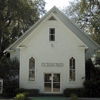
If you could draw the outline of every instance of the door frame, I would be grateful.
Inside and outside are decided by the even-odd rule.
[[[57,93],[57,94],[61,93],[61,72],[44,72],[43,75],[43,89],[44,93],[56,94]],[[60,82],[57,83],[60,83],[60,91],[59,92],[53,92],[53,83],[54,83],[52,78],[51,85],[51,92],[47,92],[46,93],[44,84],[45,82],[45,74],[51,74],[52,77],[54,73],[55,74],[59,74],[60,76]]]

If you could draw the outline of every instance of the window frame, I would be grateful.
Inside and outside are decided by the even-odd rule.
[[[55,33],[56,35],[56,28],[54,27],[49,27],[49,41],[51,42],[55,42],[56,40]],[[52,32],[51,34],[53,28],[54,30],[53,34]]]
[[[35,71],[36,67],[36,60],[32,55],[29,59],[29,63],[28,66],[29,64],[28,71],[29,71],[28,74],[28,81],[32,81],[32,82],[36,81],[36,69]],[[30,68],[30,63],[31,57],[34,61],[34,68]],[[30,77],[30,70],[32,74],[32,70],[34,73],[34,78],[33,76],[34,80],[31,80]]]
[[[69,73],[68,77],[69,83],[77,83],[77,61],[76,57],[72,56],[70,56],[68,60],[68,75]],[[70,70],[74,71],[73,70],[75,71],[75,81],[70,81]],[[71,69],[70,68],[70,59],[73,58],[74,58],[75,62],[75,68]]]

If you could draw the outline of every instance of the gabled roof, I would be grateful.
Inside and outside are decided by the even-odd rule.
[[[55,6],[49,11],[40,19],[28,30],[17,40],[10,46],[4,51],[13,51],[12,47],[16,46],[14,45],[19,45],[26,37],[40,25],[45,19],[46,18],[52,13],[62,21],[75,35],[85,44],[91,49],[96,50],[100,49],[100,46],[96,43],[88,36],[76,25],[63,13],[56,7]]]

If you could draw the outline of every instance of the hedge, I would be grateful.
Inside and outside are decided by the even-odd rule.
[[[38,97],[39,95],[39,90],[37,89],[27,89],[19,88],[15,90],[16,94],[26,92],[30,93],[27,95],[30,97],[34,97],[32,96]]]
[[[18,82],[19,81],[15,80],[13,81],[4,81],[3,88],[3,92],[2,96],[6,98],[14,97],[16,95],[15,90],[15,89],[19,87]]]
[[[71,94],[75,94],[79,97],[86,97],[86,90],[83,88],[66,88],[63,92],[66,97],[70,97]]]
[[[66,88],[63,92],[66,97],[70,97],[71,94],[75,94],[79,97],[96,97],[96,98],[100,97],[100,88],[95,86],[94,88],[94,85],[93,86],[93,87],[91,87],[92,85],[90,86],[91,88],[87,87],[88,88],[84,87],[86,88]],[[86,83],[85,83],[86,85],[88,84]],[[92,83],[93,85],[94,83]]]

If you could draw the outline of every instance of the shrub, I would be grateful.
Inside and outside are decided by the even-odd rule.
[[[78,100],[78,98],[76,94],[72,94],[70,95],[71,99],[72,100]]]
[[[22,93],[20,93],[16,95],[16,100],[24,100],[25,99],[25,95]]]
[[[19,72],[19,62],[17,58],[16,57],[12,59],[10,59],[6,58],[1,60],[0,63],[0,77],[3,78],[3,95],[2,93],[3,97],[11,97],[15,96],[15,89],[19,87],[19,82],[17,81],[19,81],[17,77],[15,76],[18,76]]]
[[[28,94],[30,93],[26,92],[23,92],[25,93],[20,93],[16,95],[16,100],[25,100],[26,99]]]
[[[10,97],[14,97],[16,95],[15,90],[15,89],[19,87],[18,82],[17,80],[9,81],[10,80],[6,81],[8,80],[4,81],[4,85],[2,86],[4,86],[3,89],[3,97],[8,97],[6,98]]]
[[[67,97],[70,97],[71,94],[75,94],[79,97],[85,97],[86,95],[85,91],[87,91],[83,88],[66,88],[63,92],[65,93],[63,94]]]
[[[86,79],[84,83],[83,84],[86,91],[86,96],[89,97],[100,97],[100,74],[99,76],[100,72],[100,68],[99,67],[95,67],[96,64],[100,63],[99,60],[100,62],[100,60],[97,59],[95,63],[95,66],[93,63],[91,59],[89,59],[86,63]]]
[[[100,97],[100,80],[96,81],[86,80],[83,84],[86,91],[87,97]]]
[[[37,89],[27,89],[19,88],[15,90],[17,95],[19,93],[28,92],[29,94],[27,95],[31,97],[35,96],[37,97],[38,95],[39,97],[39,90]]]

